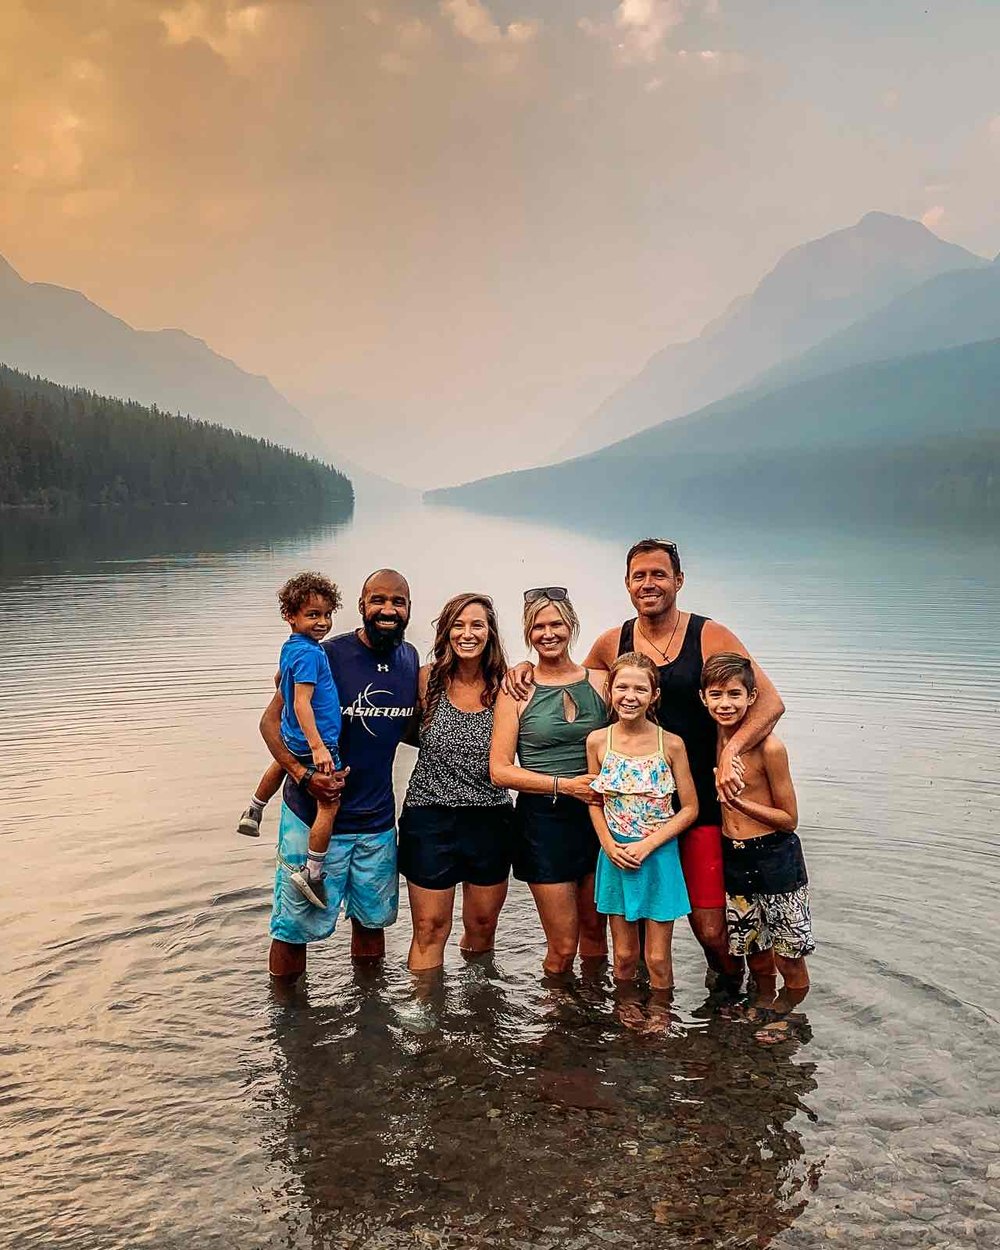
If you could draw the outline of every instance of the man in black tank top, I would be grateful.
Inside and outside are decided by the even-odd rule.
[[[717,730],[700,698],[700,677],[704,660],[721,651],[749,655],[734,633],[713,620],[679,610],[676,599],[684,581],[676,544],[660,539],[644,539],[629,549],[626,566],[626,587],[638,616],[600,635],[584,662],[587,667],[609,669],[617,656],[633,650],[649,656],[659,668],[661,697],[656,716],[663,728],[680,736],[685,743],[699,800],[698,824],[678,839],[691,906],[690,923],[712,969],[732,976],[742,965],[729,954],[725,922],[725,893],[722,870],[721,816],[718,793],[734,798],[742,788],[740,754],[762,740],[771,731],[785,709],[780,696],[760,666],[754,665],[759,695],[756,702],[716,763]]]

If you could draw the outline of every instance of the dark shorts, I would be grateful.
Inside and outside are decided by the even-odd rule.
[[[516,879],[532,884],[578,882],[595,871],[599,844],[586,804],[573,798],[559,797],[554,804],[547,795],[518,794],[514,811],[513,874]]]
[[[756,895],[790,894],[808,884],[806,867],[799,838],[795,832],[778,831],[755,838],[738,841],[723,837],[724,878],[726,894],[731,897],[739,896],[746,898]]]
[[[449,889],[460,883],[491,887],[506,881],[510,873],[513,813],[507,804],[493,807],[449,807],[441,805],[404,806],[399,825],[398,863],[400,872],[411,884],[428,889]]]
[[[773,948],[776,954],[792,959],[804,957],[814,951],[807,872],[799,837],[793,832],[779,831],[742,841],[723,838],[724,871],[726,892],[726,916],[730,952],[738,957]]]

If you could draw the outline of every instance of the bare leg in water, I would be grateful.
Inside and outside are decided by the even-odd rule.
[[[307,945],[290,943],[278,939],[272,939],[268,963],[271,976],[293,983],[305,972],[307,960]],[[352,932],[351,955],[353,959],[374,960],[383,958],[385,953],[385,938],[383,929],[367,929],[352,919]]]

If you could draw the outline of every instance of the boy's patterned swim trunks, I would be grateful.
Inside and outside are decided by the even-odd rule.
[[[723,838],[726,896],[726,918],[731,953],[738,956],[769,949],[786,958],[801,958],[814,950],[807,873],[799,839],[794,832],[780,831],[744,841]]]

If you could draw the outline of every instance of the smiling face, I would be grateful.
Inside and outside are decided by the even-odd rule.
[[[365,635],[369,643],[374,649],[382,651],[389,650],[402,642],[410,615],[410,598],[408,585],[402,575],[390,570],[382,570],[370,576],[365,584],[359,604]]]
[[[700,696],[713,719],[725,728],[733,728],[740,723],[757,697],[757,690],[749,691],[739,677],[730,677],[716,681],[710,681]]]
[[[481,657],[488,643],[490,631],[485,605],[479,602],[472,602],[466,606],[456,618],[449,631],[449,644],[456,659],[467,659],[474,660]]]
[[[658,694],[658,683],[655,687],[650,673],[647,669],[631,665],[625,665],[615,671],[610,688],[610,701],[612,710],[619,720],[625,724],[634,723],[644,718]]]
[[[541,609],[535,616],[530,628],[528,636],[529,645],[534,648],[540,658],[550,661],[558,661],[568,653],[572,629],[554,605],[550,604]]]
[[[330,632],[332,625],[333,605],[329,599],[314,593],[309,595],[297,611],[285,617],[293,633],[304,635],[319,642]]]
[[[666,551],[656,550],[637,554],[632,558],[626,577],[626,587],[638,615],[648,620],[666,616],[674,606],[677,595],[683,585],[684,577],[682,572],[675,571],[670,555]]]

